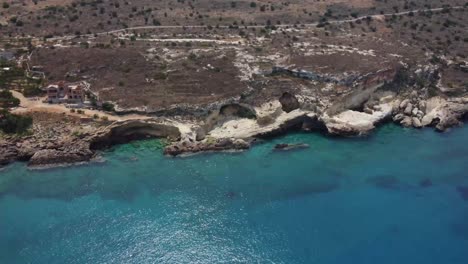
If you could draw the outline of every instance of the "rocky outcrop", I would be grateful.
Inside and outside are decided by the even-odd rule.
[[[246,141],[241,139],[235,139],[229,138],[215,139],[211,138],[203,141],[197,142],[184,141],[178,142],[166,147],[164,150],[164,154],[172,156],[176,156],[187,153],[194,153],[210,151],[215,151],[238,150],[245,150],[250,148],[250,144]]]
[[[444,131],[452,127],[460,125],[468,112],[468,99],[462,98],[448,100],[442,97],[437,96],[425,100],[419,98],[411,94],[411,98],[402,100],[401,102],[394,112],[393,121],[400,124],[405,127],[412,127],[419,128],[429,126],[434,126],[439,131]]]
[[[288,92],[286,92],[282,94],[282,95],[279,99],[280,104],[281,102],[282,110],[288,113],[299,108],[300,106],[300,104],[297,98],[292,94]]]
[[[89,161],[93,156],[94,158],[94,153],[86,146],[75,146],[71,149],[58,150],[56,149],[50,149],[40,150],[35,153],[34,154],[29,161],[28,165],[34,167],[44,167],[64,165],[73,164]]]
[[[159,123],[153,120],[133,120],[129,121],[115,122],[108,126],[104,126],[100,123],[93,121],[87,124],[83,123],[80,119],[73,119],[58,115],[49,114],[42,116],[39,114],[35,116],[34,130],[32,135],[23,137],[11,135],[4,135],[4,139],[0,139],[0,165],[6,165],[15,161],[27,161],[29,166],[34,168],[41,167],[47,167],[85,162],[93,159],[96,155],[96,149],[115,144],[128,142],[131,140],[152,137],[163,137],[177,140],[180,136],[179,128],[174,125]]]
[[[7,141],[0,141],[0,166],[3,166],[8,164],[16,160],[17,160],[18,154],[18,150],[15,144]]]
[[[374,129],[377,124],[389,118],[391,115],[393,107],[391,104],[388,103],[375,106],[372,113],[368,113],[349,110],[343,112],[337,115],[330,117],[328,115],[324,115],[322,119],[326,126],[329,133],[333,135],[348,136],[354,136],[365,135]]]

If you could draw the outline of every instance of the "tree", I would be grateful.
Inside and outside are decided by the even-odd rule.
[[[257,6],[256,2],[251,2],[250,5],[251,8],[256,8]]]

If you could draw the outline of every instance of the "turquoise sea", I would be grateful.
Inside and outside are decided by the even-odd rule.
[[[72,167],[30,172],[21,162],[11,165],[0,171],[0,264],[33,263],[47,264],[82,263],[305,263],[336,264],[341,263],[468,264],[468,127],[458,128],[442,135],[429,129],[417,130],[385,125],[368,138],[345,139],[325,137],[319,134],[296,133],[266,141],[243,153],[205,154],[182,158],[163,157],[159,140],[142,141],[114,147],[104,153],[105,162]],[[272,152],[275,143],[290,143],[299,142],[311,144],[309,149],[284,152]]]

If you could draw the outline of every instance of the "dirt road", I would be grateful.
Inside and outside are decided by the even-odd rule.
[[[93,118],[95,114],[100,117],[107,116],[108,120],[115,121],[137,120],[152,119],[148,116],[134,114],[130,115],[125,115],[121,116],[115,115],[99,110],[93,110],[85,109],[84,114],[72,113],[69,108],[64,105],[60,104],[52,104],[44,103],[43,100],[45,98],[36,98],[34,99],[26,98],[22,93],[12,90],[12,95],[20,100],[20,106],[12,111],[14,113],[26,113],[32,111],[42,111],[56,113],[64,113],[70,115],[81,117],[88,117]]]

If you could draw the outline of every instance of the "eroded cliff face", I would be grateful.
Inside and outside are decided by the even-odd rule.
[[[176,126],[168,124],[164,124],[149,120],[129,120],[131,121],[116,122],[92,135],[86,140],[90,142],[90,148],[93,150],[101,149],[113,145],[126,143],[135,140],[150,138],[168,138],[172,140],[178,140],[181,136],[180,130]]]

